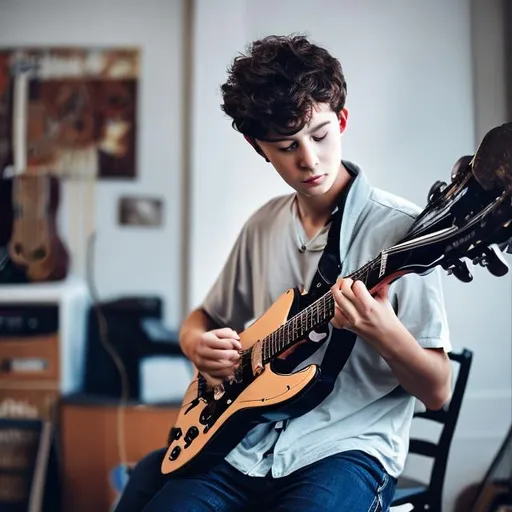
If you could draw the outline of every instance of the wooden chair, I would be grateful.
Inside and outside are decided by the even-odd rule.
[[[412,504],[415,511],[442,512],[442,496],[448,459],[451,445],[466,387],[473,356],[473,352],[464,348],[460,353],[450,352],[449,357],[452,362],[459,365],[458,373],[456,378],[451,400],[441,410],[420,412],[415,414],[414,418],[422,418],[442,424],[442,430],[437,443],[421,439],[411,438],[409,454],[414,454],[433,459],[433,464],[428,483],[422,482],[403,476],[398,479],[397,485],[392,505]]]

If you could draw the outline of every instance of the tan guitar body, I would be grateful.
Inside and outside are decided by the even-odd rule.
[[[200,421],[200,416],[205,404],[200,398],[198,405],[189,410],[189,406],[198,396],[198,372],[196,371],[193,379],[187,390],[174,428],[180,428],[182,433],[180,438],[171,441],[161,466],[162,473],[166,474],[176,472],[190,465],[216,436],[229,420],[236,421],[235,416],[241,416],[244,411],[283,404],[302,392],[318,374],[318,369],[317,365],[311,365],[298,372],[291,374],[278,374],[272,371],[271,364],[266,364],[261,374],[238,395],[207,432],[203,433],[204,427]],[[294,299],[294,290],[287,290],[269,309],[266,313],[240,334],[243,349],[251,348],[258,340],[263,339],[286,322]],[[193,426],[197,428],[199,432],[196,438],[186,447],[185,436]],[[172,460],[172,452],[179,447],[179,455]]]

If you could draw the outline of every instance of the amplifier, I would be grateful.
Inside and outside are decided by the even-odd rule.
[[[35,335],[41,335],[55,333],[59,332],[59,308],[58,304],[32,304],[28,303],[10,304],[0,304],[0,344],[3,338],[24,337]]]
[[[0,286],[0,402],[11,393],[32,390],[42,395],[33,404],[44,402],[48,392],[58,391],[63,395],[80,391],[83,385],[86,325],[86,316],[91,302],[85,281],[77,276],[70,275],[67,279],[55,282],[6,285]],[[44,389],[39,385],[44,382]]]

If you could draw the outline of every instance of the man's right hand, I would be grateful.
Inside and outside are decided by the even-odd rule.
[[[190,358],[198,370],[207,374],[212,377],[222,379],[233,374],[239,363],[240,357],[241,343],[237,332],[230,328],[220,328],[205,332],[193,343]]]

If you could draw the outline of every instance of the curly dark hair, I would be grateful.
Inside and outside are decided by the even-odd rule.
[[[233,119],[231,126],[246,136],[262,140],[270,133],[289,135],[300,131],[310,119],[312,112],[312,106],[314,102],[328,103],[334,112],[339,113],[345,105],[347,87],[340,62],[329,54],[327,50],[309,42],[307,38],[301,35],[283,36],[272,35],[252,43],[248,49],[248,55],[237,55],[228,71],[228,80],[221,87],[223,99],[222,110]]]

